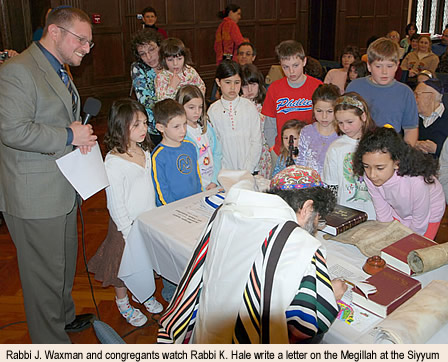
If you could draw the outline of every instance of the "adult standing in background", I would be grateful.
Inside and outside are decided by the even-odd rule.
[[[244,42],[250,40],[243,38],[243,37],[237,24],[241,18],[241,9],[239,5],[234,4],[230,4],[222,11],[218,12],[218,17],[223,19],[216,32],[215,37],[215,42],[214,47],[216,55],[216,64],[219,65],[224,58],[229,59],[237,60],[237,50],[239,45]]]
[[[156,145],[160,142],[162,138],[155,126],[155,122],[152,110],[157,99],[155,88],[155,79],[157,74],[161,72],[162,68],[159,61],[159,47],[162,41],[162,37],[160,33],[148,28],[146,28],[139,31],[132,37],[131,48],[136,60],[131,66],[131,70],[132,86],[139,102],[145,107],[148,118],[148,132],[152,141]]]
[[[161,36],[165,39],[168,37],[166,31],[163,29],[156,26],[155,24],[157,20],[157,14],[155,9],[151,7],[147,7],[142,11],[143,21],[143,28],[147,28],[152,29],[156,31],[161,34]]]
[[[79,67],[84,56],[88,54],[92,46],[92,29],[89,16],[81,10],[70,7],[61,7],[53,10],[48,16],[41,41],[30,44],[29,48],[0,67],[0,140],[0,210],[4,212],[5,221],[16,248],[29,334],[33,343],[71,343],[66,331],[79,331],[89,326],[91,315],[75,316],[75,308],[71,293],[75,274],[78,244],[77,231],[77,204],[75,191],[59,170],[55,161],[73,150],[74,146],[78,146],[82,153],[87,153],[97,140],[90,125],[83,125],[80,121],[80,98],[75,86],[64,71],[63,63]]]

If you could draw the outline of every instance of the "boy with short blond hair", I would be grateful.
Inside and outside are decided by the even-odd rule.
[[[323,82],[304,73],[304,69],[307,59],[302,44],[294,40],[286,40],[277,45],[275,50],[284,73],[286,76],[272,83],[269,88],[263,106],[261,114],[265,115],[265,136],[270,147],[273,147],[275,154],[279,155],[281,144],[281,130],[284,123],[291,119],[303,120],[308,124],[312,122],[312,95],[315,89]]]
[[[156,193],[156,205],[160,206],[192,195],[201,192],[202,188],[196,150],[194,144],[187,140],[184,140],[186,134],[187,122],[184,107],[172,99],[165,99],[155,104],[153,111],[156,124],[156,128],[162,135],[162,141],[153,151],[151,155],[152,165],[152,177]]]
[[[399,53],[398,44],[386,38],[379,38],[370,45],[367,51],[368,61],[367,67],[370,72],[371,76],[366,77],[353,80],[347,88],[346,92],[356,92],[362,96],[367,102],[373,119],[377,126],[391,125],[398,132],[404,131],[404,140],[409,144],[414,146],[418,138],[418,114],[417,107],[414,95],[411,89],[406,85],[395,80],[395,73],[399,64]]]

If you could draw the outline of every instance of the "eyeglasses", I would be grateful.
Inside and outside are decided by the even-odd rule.
[[[254,54],[251,52],[238,52],[238,55],[241,56],[245,55],[247,56],[251,56]]]
[[[318,220],[318,224],[317,226],[318,230],[323,230],[325,228],[326,224],[327,223],[325,219],[320,219]]]
[[[142,57],[146,55],[149,55],[157,51],[158,51],[158,47],[149,47],[145,50],[147,51],[142,51],[138,52],[138,54],[141,58]]]
[[[90,41],[84,37],[80,37],[80,36],[61,26],[56,26],[59,28],[69,33],[77,38],[82,46],[83,46],[87,43],[88,43],[90,48],[91,50],[94,46],[94,42]]]

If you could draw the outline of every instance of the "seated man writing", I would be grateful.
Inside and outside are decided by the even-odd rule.
[[[291,166],[276,175],[271,183],[271,189],[266,193],[252,191],[241,182],[230,189],[223,204],[212,216],[194,252],[170,305],[162,318],[158,338],[158,343],[284,343],[319,342],[338,314],[337,301],[347,288],[341,280],[330,281],[325,260],[325,251],[321,249],[321,243],[313,236],[316,232],[318,220],[323,218],[334,208],[335,200],[330,190],[323,187],[318,172],[305,167]]]

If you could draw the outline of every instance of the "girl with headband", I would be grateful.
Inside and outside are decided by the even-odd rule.
[[[342,136],[333,142],[328,149],[325,159],[322,180],[327,184],[331,186],[337,196],[337,203],[341,205],[364,211],[368,214],[368,219],[376,220],[376,216],[374,207],[366,185],[363,180],[353,173],[353,162],[352,158],[360,139],[365,132],[375,128],[375,124],[370,115],[367,104],[363,98],[358,94],[353,92],[349,92],[337,99],[334,110],[338,131]]]

